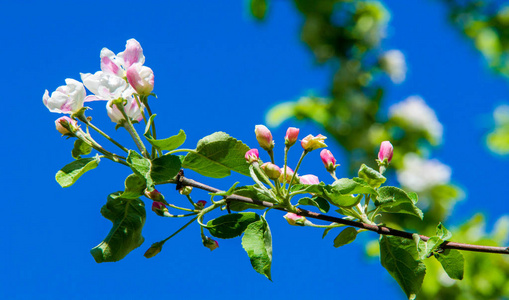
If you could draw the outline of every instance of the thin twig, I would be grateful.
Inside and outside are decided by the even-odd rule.
[[[345,225],[364,229],[375,232],[379,234],[389,235],[401,237],[409,239],[413,239],[413,233],[394,229],[389,227],[374,225],[321,214],[298,208],[298,214],[302,216]],[[480,252],[503,254],[509,254],[509,247],[500,247],[477,245],[452,242],[446,240],[440,247],[443,249],[454,249],[467,251]],[[276,209],[283,211],[287,211],[286,209],[279,207],[274,207],[274,204],[272,203],[237,195],[231,195],[226,198],[227,201],[236,201],[253,204],[270,208],[273,207]],[[190,186],[207,191],[215,193],[220,191],[219,189],[197,182],[191,179],[180,176],[177,182],[185,186]],[[422,240],[427,241],[430,237],[422,235],[419,235]]]

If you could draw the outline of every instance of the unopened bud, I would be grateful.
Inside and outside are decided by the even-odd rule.
[[[287,165],[286,168],[286,178],[284,178],[284,170],[285,169],[281,170],[281,174],[279,178],[279,181],[282,182],[290,183],[294,174],[294,171],[290,168]],[[298,180],[298,176],[294,176],[296,177],[294,178]]]
[[[160,253],[162,249],[163,243],[159,242],[155,242],[157,243],[152,244],[150,248],[145,252],[144,256],[147,258],[151,258],[155,256],[159,253]]]
[[[61,133],[62,135],[66,135],[75,132],[77,129],[77,121],[70,118],[66,116],[65,116],[58,118],[55,122],[55,124],[57,131]]]
[[[208,237],[204,237],[202,240],[204,246],[208,248],[212,251],[219,247],[218,242]]]
[[[380,162],[381,163],[387,160],[387,164],[391,162],[393,155],[393,148],[392,144],[388,141],[383,141],[381,144],[380,149],[378,154],[378,158]]]
[[[327,171],[331,173],[335,172],[336,166],[336,160],[330,151],[326,149],[323,149],[320,154],[321,159]]]
[[[328,138],[324,136],[320,134],[316,136],[310,135],[306,136],[301,142],[301,146],[302,146],[304,150],[309,151],[307,152],[317,149],[327,147],[327,146],[324,142],[324,140]]]
[[[200,209],[204,208],[207,202],[204,200],[199,200],[196,204]]]
[[[179,193],[183,195],[190,195],[190,194],[192,191],[193,187],[189,186],[184,186],[179,189]]]
[[[163,216],[163,217],[167,215],[168,214],[168,210],[164,204],[160,202],[154,201],[152,205],[152,211],[153,211],[159,216]]]
[[[286,133],[285,140],[285,144],[288,148],[295,144],[298,138],[299,132],[300,131],[299,129],[294,127],[289,127]]]
[[[145,191],[144,193],[146,197],[154,201],[158,202],[162,202],[164,201],[164,197],[158,190],[154,189],[150,192],[146,190]]]
[[[320,182],[318,177],[310,174],[311,175],[304,175],[299,177],[299,180],[301,184],[310,184],[308,185],[315,184],[319,184]]]
[[[262,148],[267,151],[271,151],[274,147],[274,143],[271,132],[270,131],[266,126],[262,125],[256,125],[255,128],[256,139],[261,147]]]
[[[260,161],[259,160],[259,154],[258,149],[254,148],[255,149],[250,149],[250,150],[246,152],[245,157],[246,161],[251,164],[251,163]]]
[[[298,214],[292,213],[287,213],[284,217],[290,225],[297,226],[305,226],[307,222],[309,222],[305,217],[297,215]]]
[[[261,167],[269,178],[273,180],[278,179],[281,175],[281,169],[276,165],[269,162],[262,164]]]

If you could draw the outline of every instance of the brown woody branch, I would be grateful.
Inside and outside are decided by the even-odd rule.
[[[409,239],[413,239],[413,234],[409,232],[398,230],[388,227],[369,224],[364,223],[331,216],[313,212],[299,208],[299,215],[307,217],[321,220],[360,228],[375,232],[379,234],[389,235],[401,237]],[[454,249],[467,251],[480,252],[503,254],[509,254],[509,247],[500,247],[477,245],[452,242],[446,240],[440,247],[443,249]],[[270,208],[271,207],[283,211],[287,211],[286,209],[279,207],[274,207],[274,204],[272,203],[237,195],[233,195],[226,197],[226,200],[232,201],[236,201],[253,204]],[[222,191],[218,189],[181,176],[178,176],[177,186],[190,186],[214,193]],[[430,237],[422,235],[419,235],[422,240],[427,241]]]

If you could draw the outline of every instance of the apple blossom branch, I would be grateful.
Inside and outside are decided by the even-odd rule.
[[[356,227],[375,232],[379,234],[396,236],[408,239],[413,239],[415,234],[408,232],[395,229],[388,227],[371,224],[335,217],[298,208],[298,215],[330,222]],[[501,247],[478,245],[460,243],[454,242],[446,241],[439,247],[442,249],[453,249],[476,252],[480,252],[502,254],[509,254],[509,247]],[[220,192],[221,190],[201,183],[183,176],[178,176],[177,179],[167,183],[175,183],[179,186],[190,186],[210,192],[215,193]],[[237,195],[236,194],[226,197],[226,201],[236,201],[253,204],[270,208],[272,207],[282,211],[287,211],[286,209],[276,206],[272,203]],[[423,241],[427,241],[430,237],[422,235],[418,235]]]

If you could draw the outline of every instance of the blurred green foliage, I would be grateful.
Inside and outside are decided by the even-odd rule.
[[[303,19],[301,38],[313,54],[316,62],[333,70],[329,96],[322,98],[307,94],[296,101],[289,101],[275,105],[267,115],[267,125],[276,126],[291,118],[311,121],[320,126],[346,150],[350,173],[355,173],[363,162],[376,168],[374,159],[381,141],[390,140],[395,149],[390,176],[398,175],[398,181],[408,189],[418,192],[425,222],[411,216],[397,215],[398,221],[403,227],[427,235],[433,235],[436,224],[444,221],[451,212],[455,202],[463,197],[463,192],[457,187],[450,183],[450,169],[437,161],[427,159],[433,148],[441,143],[442,128],[433,111],[418,97],[411,97],[390,108],[388,113],[380,110],[384,95],[384,81],[378,79],[387,75],[397,84],[404,79],[406,68],[403,55],[396,50],[386,51],[381,47],[390,16],[382,1],[293,0]],[[465,278],[460,282],[449,279],[436,260],[426,260],[427,272],[423,287],[417,299],[498,299],[509,296],[509,261],[506,256],[500,255],[463,252],[466,262]],[[443,0],[449,9],[452,22],[475,41],[475,45],[484,55],[492,68],[504,75],[509,75],[508,55],[509,41],[509,8],[481,1]],[[484,221],[480,214],[453,230],[453,241],[489,245],[504,245],[507,234],[507,219],[501,219],[492,234],[488,235],[484,230]],[[509,140],[491,136],[492,143],[509,153]],[[263,14],[253,10],[256,0],[251,0],[251,10],[254,16],[260,20],[265,17],[268,4],[264,1]],[[506,125],[503,133],[509,135],[509,112],[504,119]],[[371,242],[367,247],[367,253],[372,255],[377,252]],[[391,219],[380,220],[389,226],[398,227]]]

